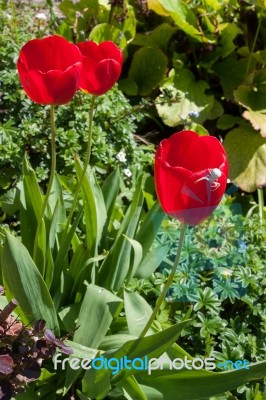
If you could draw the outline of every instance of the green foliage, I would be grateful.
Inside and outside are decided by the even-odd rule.
[[[158,317],[158,322],[167,327],[170,321],[182,321],[189,307],[194,307],[191,316],[192,322],[181,334],[179,344],[188,351],[196,355],[205,354],[221,361],[243,359],[255,362],[265,359],[265,342],[266,338],[265,321],[265,294],[266,290],[265,281],[265,260],[266,256],[265,235],[265,225],[260,225],[258,214],[253,214],[252,219],[242,217],[240,204],[225,202],[214,213],[211,219],[195,228],[190,228],[182,253],[181,262],[178,268],[170,291]],[[157,240],[157,247],[168,243],[170,247],[169,256],[165,258],[159,269],[150,277],[141,280],[133,279],[130,284],[131,289],[141,294],[150,302],[160,293],[161,287],[167,278],[169,266],[174,261],[179,235],[179,224],[169,220],[164,222],[158,234]],[[248,399],[249,385],[245,385],[241,393],[234,392],[238,399]],[[263,386],[261,382],[258,386],[258,392],[263,391]],[[224,396],[226,400],[232,398]]]

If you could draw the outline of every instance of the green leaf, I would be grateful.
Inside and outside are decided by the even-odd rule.
[[[236,54],[232,54],[224,60],[216,63],[212,68],[219,78],[222,86],[224,95],[227,100],[233,100],[234,98],[233,94],[234,90],[238,88],[238,86],[242,84],[244,80],[247,68],[247,59],[240,59],[239,61]],[[230,74],[227,72],[230,71]]]
[[[134,46],[135,45],[146,47],[154,47],[159,48],[164,51],[166,51],[168,47],[169,42],[173,35],[176,33],[177,29],[167,23],[163,23],[156,27],[153,31],[149,32],[145,32],[145,34],[139,33],[137,33],[133,42]]]
[[[84,207],[84,211],[86,227],[86,240],[87,246],[90,251],[90,256],[93,257],[97,254],[97,247],[101,238],[104,225],[107,217],[105,205],[103,195],[101,190],[97,183],[94,173],[90,168],[88,170],[84,177],[82,185],[82,196]],[[75,162],[76,170],[78,179],[80,180],[83,172],[81,164],[78,158]]]
[[[178,27],[184,31],[188,35],[201,42],[210,41],[206,37],[202,35],[202,32],[197,29],[197,20],[195,15],[186,3],[181,0],[159,0],[159,2],[172,18]]]
[[[12,297],[16,298],[19,303],[19,311],[20,317],[25,323],[30,324],[33,320],[44,319],[46,322],[47,326],[58,334],[59,330],[57,318],[53,303],[47,287],[39,271],[33,261],[28,251],[20,241],[7,232],[1,260],[5,284]]]
[[[142,245],[143,253],[143,259],[150,249],[154,241],[162,222],[165,217],[165,213],[162,210],[160,205],[158,201],[154,203],[154,204],[145,217],[138,232],[136,236],[136,240]]]
[[[114,352],[106,353],[104,355],[107,359],[114,358],[120,359],[127,355],[128,359],[141,358],[148,356],[151,358],[158,357],[166,351],[177,338],[182,330],[187,324],[190,321],[184,321],[165,330],[156,334],[144,337],[141,341],[137,340],[126,342],[121,348]],[[136,373],[136,371],[132,369],[121,370],[115,375],[111,375],[112,371],[102,369],[97,371],[93,369],[87,371],[83,379],[83,385],[84,391],[82,392],[92,398],[106,394],[110,389],[111,383],[114,384],[121,382],[128,377]],[[96,383],[93,386],[92,382]]]
[[[74,341],[88,347],[94,348],[98,348],[98,347],[105,336],[114,317],[120,310],[122,306],[122,300],[107,290],[95,285],[90,284],[87,288],[83,302],[82,302],[77,324],[79,326],[74,335]],[[90,329],[87,329],[89,325]]]
[[[145,300],[144,298],[137,293],[131,292],[125,290],[124,293],[125,310],[127,321],[128,327],[130,334],[135,336],[139,336],[141,332],[142,332],[152,313],[152,310],[149,304]],[[152,329],[150,329],[149,334],[153,333]]]
[[[166,244],[164,245],[160,245],[151,249],[146,255],[143,259],[136,272],[135,277],[139,278],[140,279],[144,278],[145,279],[149,278],[154,271],[158,268],[161,263],[166,257],[170,249],[170,244]]]
[[[255,111],[259,110],[263,110],[266,109],[266,95],[265,90],[259,90],[259,88],[255,88],[252,86],[245,85],[241,85],[234,93],[235,100],[244,106]]]
[[[258,111],[248,110],[243,113],[244,118],[245,118],[250,121],[251,124],[255,130],[260,131],[262,137],[266,138],[266,109]]]
[[[151,93],[152,90],[159,85],[165,74],[168,60],[164,53],[160,49],[147,47],[145,47],[136,51],[133,58],[129,71],[129,78],[137,83],[138,89],[138,95],[145,96]]]
[[[13,215],[20,207],[19,195],[19,191],[18,188],[13,188],[9,190],[0,197],[0,205],[3,212],[9,214],[9,215]]]
[[[135,399],[142,400],[148,400],[146,396],[141,388],[138,383],[134,376],[131,376],[127,378],[121,383],[121,386],[124,390],[126,398],[129,400],[137,400]]]
[[[91,31],[89,37],[89,39],[95,41],[96,43],[100,43],[104,41],[111,41],[115,43],[119,48],[123,50],[125,49],[127,45],[127,41],[125,35],[122,30],[119,29],[114,26],[107,23],[103,23],[95,26]]]
[[[160,397],[165,400],[172,400],[174,395],[175,400],[190,400],[208,398],[211,396],[223,393],[229,390],[234,389],[251,381],[264,378],[266,374],[266,361],[249,364],[249,370],[245,369],[216,373],[200,370],[187,370],[183,371],[167,370],[154,370],[151,376],[144,372],[140,374],[138,374],[137,379],[145,393],[147,387],[155,389]]]
[[[262,138],[258,133],[248,126],[242,126],[231,131],[225,137],[224,143],[230,167],[229,175],[230,179],[234,182],[243,190],[247,192],[253,192],[258,187],[266,185],[266,139]]]
[[[191,119],[200,124],[204,122],[209,117],[214,104],[214,97],[205,94],[205,91],[210,88],[206,81],[197,81],[191,71],[186,69],[176,70],[175,73],[173,69],[170,73],[170,78],[159,88],[163,91],[166,90],[170,92],[173,100],[171,104],[165,103],[167,102],[162,103],[163,99],[161,95],[156,99],[156,107],[159,115],[163,120],[166,125],[173,127],[184,123],[187,119]]]
[[[87,287],[85,295],[81,305],[77,323],[78,328],[75,332],[73,341],[83,346],[97,349],[105,336],[113,319],[120,311],[122,307],[123,301],[112,293],[98,286],[92,284]],[[68,367],[65,384],[64,393],[66,393],[82,371],[78,370],[73,371],[69,368]]]
[[[28,161],[25,155],[23,162],[23,180],[22,185],[20,189],[20,211],[21,231],[22,241],[29,251],[32,256],[33,252],[34,244],[38,221],[41,216],[42,207],[43,203],[43,198],[37,180],[34,170],[31,167]]]
[[[136,187],[132,202],[122,222],[115,241],[109,253],[100,267],[97,284],[108,289],[118,291],[121,287],[130,272],[131,266],[131,258],[132,246],[127,238],[134,238],[135,233],[138,225],[143,203],[142,180],[141,177]]]

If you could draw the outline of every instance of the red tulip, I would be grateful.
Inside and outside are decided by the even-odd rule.
[[[79,88],[93,95],[101,95],[107,92],[116,82],[120,76],[123,60],[123,53],[112,41],[104,41],[98,45],[90,40],[85,42],[81,42],[77,44],[83,56],[82,66],[82,71]]]
[[[80,76],[82,56],[76,45],[70,43],[61,36],[55,35],[40,39],[35,39],[31,40],[24,45],[20,52],[17,64],[18,71],[21,83],[28,96],[35,102],[41,104],[59,105],[68,103],[73,97],[78,88]]]
[[[198,136],[198,134],[192,131],[181,131],[183,132],[173,134],[170,138],[161,142],[157,150],[155,157],[155,185],[158,198],[164,211],[185,224],[196,225],[205,220],[214,210],[220,202],[226,188],[228,169],[228,163],[224,149],[220,142],[214,137],[208,136]]]

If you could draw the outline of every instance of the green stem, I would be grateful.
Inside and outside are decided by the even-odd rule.
[[[246,81],[247,76],[249,72],[250,65],[253,53],[254,53],[255,48],[258,37],[258,35],[260,30],[262,18],[260,18],[259,21],[255,35],[252,45],[252,47],[249,56],[247,67],[245,75],[244,81]]]
[[[92,96],[91,101],[91,105],[89,113],[89,120],[88,137],[87,152],[83,170],[82,174],[77,187],[69,215],[67,221],[62,240],[64,239],[68,231],[73,215],[78,200],[80,189],[81,191],[82,184],[89,165],[91,153],[92,139],[93,114],[94,113],[95,101],[95,96]]]
[[[44,201],[42,206],[40,218],[39,217],[35,240],[34,247],[33,259],[36,260],[37,250],[37,245],[38,241],[37,239],[41,228],[42,220],[44,219],[45,213],[52,187],[56,171],[56,144],[55,137],[56,139],[55,118],[55,106],[51,105],[50,108],[50,115],[51,137],[51,168],[49,181]]]
[[[164,285],[162,292],[157,300],[155,307],[146,325],[143,330],[139,336],[138,340],[142,339],[146,334],[151,326],[159,310],[161,305],[164,300],[167,293],[173,281],[176,271],[178,264],[179,264],[182,248],[184,241],[186,230],[186,226],[188,226],[184,224],[183,226],[182,224],[181,232],[179,240],[177,252],[174,263],[172,269],[172,270],[165,284]]]
[[[260,186],[257,190],[258,196],[259,212],[261,226],[263,223],[263,221],[264,217],[263,219],[264,209],[264,197],[263,188],[261,187]]]

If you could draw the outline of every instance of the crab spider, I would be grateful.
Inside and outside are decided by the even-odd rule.
[[[200,181],[205,180],[209,182],[210,184],[211,191],[214,191],[220,187],[220,183],[216,181],[222,176],[222,172],[217,168],[213,168],[215,169],[208,169],[209,173],[208,175],[200,178],[193,183],[197,183]]]

